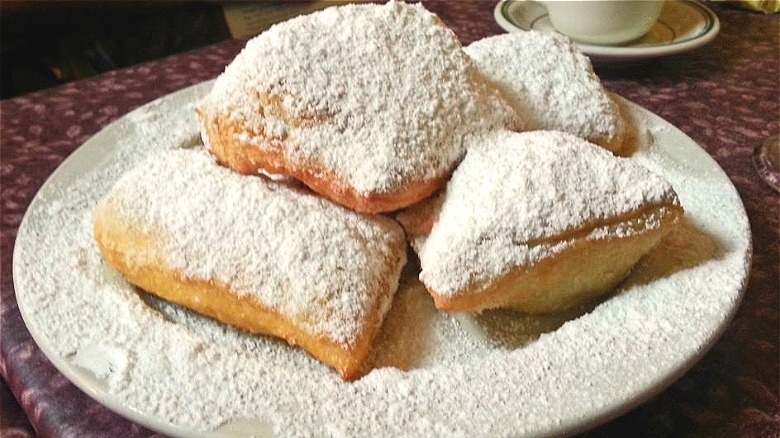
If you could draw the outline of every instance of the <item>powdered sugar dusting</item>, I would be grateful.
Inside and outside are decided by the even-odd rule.
[[[233,292],[241,296],[250,295],[263,305],[301,324],[310,332],[347,346],[353,345],[362,331],[369,315],[388,291],[377,286],[390,277],[389,288],[394,291],[401,268],[405,262],[405,246],[403,233],[397,223],[383,217],[358,214],[301,190],[258,177],[242,176],[220,166],[202,149],[186,149],[154,154],[122,177],[102,202],[130,223],[158,238],[163,259],[168,266],[190,279],[219,282],[230,286]]]
[[[413,182],[441,177],[450,171],[463,154],[462,137],[467,134],[505,125],[514,119],[514,112],[497,97],[497,91],[487,85],[470,60],[463,52],[456,36],[420,5],[390,2],[384,5],[353,5],[334,7],[279,24],[251,40],[217,80],[203,107],[207,112],[221,114],[246,126],[250,131],[239,134],[237,140],[265,149],[280,147],[291,161],[299,164],[316,163],[333,172],[341,181],[362,195],[401,188]]]
[[[422,270],[421,281],[441,295],[454,295],[472,284],[496,278],[519,266],[527,266],[561,252],[573,243],[564,239],[548,243],[544,240],[578,231],[610,219],[638,211],[648,205],[679,204],[673,188],[661,178],[627,159],[615,157],[607,151],[571,135],[556,131],[534,131],[522,133],[500,131],[472,139],[474,143],[448,184],[437,221],[419,252]],[[603,237],[604,230],[598,227],[587,236],[593,238]]]
[[[652,130],[656,142],[641,145],[632,159],[670,180],[686,210],[686,222],[644,260],[618,292],[594,308],[554,319],[519,316],[504,324],[511,315],[487,313],[479,317],[453,317],[439,313],[415,278],[414,268],[407,272],[377,345],[373,371],[354,383],[344,383],[335,372],[299,351],[271,338],[247,335],[180,308],[140,294],[106,266],[91,237],[92,209],[122,174],[153,152],[183,145],[170,132],[198,133],[187,106],[206,91],[202,86],[170,98],[121,120],[74,154],[74,158],[35,199],[19,231],[14,262],[14,278],[19,306],[34,337],[54,363],[80,385],[88,385],[100,401],[168,435],[228,436],[231,429],[262,436],[267,429],[284,436],[532,436],[568,433],[604,416],[617,415],[625,405],[644,398],[673,379],[706,351],[735,310],[746,279],[750,248],[748,223],[736,191],[723,173],[683,135],[658,118],[631,107]],[[102,352],[110,367],[93,366],[106,378],[100,380],[72,363],[74,352],[83,359]],[[157,135],[152,145],[147,134]]]
[[[485,75],[493,80],[523,120],[527,130],[560,130],[584,138],[600,138],[611,140],[619,136],[623,128],[618,107],[608,95],[592,68],[590,61],[565,36],[547,32],[529,31],[498,35],[482,39],[471,44],[464,49],[474,60]]]

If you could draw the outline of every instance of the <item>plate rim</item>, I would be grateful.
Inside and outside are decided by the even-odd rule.
[[[696,35],[685,40],[652,46],[636,47],[597,45],[573,42],[582,53],[600,61],[614,61],[644,59],[650,59],[678,54],[690,51],[708,44],[719,34],[721,25],[717,14],[705,5],[693,0],[666,0],[693,6],[707,22],[704,30]],[[494,19],[501,28],[508,32],[526,32],[531,30],[516,25],[511,18],[508,11],[513,4],[528,3],[534,0],[499,0],[494,9]]]
[[[178,436],[234,436],[228,431],[224,431],[219,428],[204,432],[194,431],[142,412],[131,406],[115,395],[102,388],[99,380],[89,376],[88,371],[69,362],[68,358],[56,354],[37,329],[37,325],[25,305],[25,301],[18,301],[20,286],[18,274],[22,268],[20,258],[22,245],[15,245],[12,264],[13,282],[19,310],[32,338],[47,358],[67,379],[93,399],[119,415],[158,432]],[[630,397],[625,397],[622,401],[605,407],[584,418],[570,419],[555,429],[549,429],[544,433],[569,434],[584,431],[609,421],[633,409],[664,391],[699,362],[718,341],[730,325],[743,300],[748,283],[752,256],[752,232],[748,237],[746,252],[746,271],[735,301],[729,308],[728,314],[723,315],[722,321],[697,351],[689,355],[664,372],[654,386],[640,388]],[[200,87],[207,87],[211,80],[186,88],[154,100],[123,116],[105,127],[70,154],[45,181],[32,200],[20,224],[17,235],[21,237],[32,212],[44,199],[44,193],[50,185],[56,183],[59,176],[86,154],[90,154],[106,131],[117,129],[134,112],[141,111],[163,99],[192,99]],[[742,217],[750,225],[743,203],[735,187],[723,169],[699,144],[675,126],[675,131],[687,139],[688,147],[692,147],[721,177],[726,179],[741,209]],[[670,126],[674,126],[661,117],[639,105],[620,97],[622,101],[664,122]],[[112,157],[119,149],[115,145],[107,154]],[[251,419],[259,425],[266,424],[260,419]]]

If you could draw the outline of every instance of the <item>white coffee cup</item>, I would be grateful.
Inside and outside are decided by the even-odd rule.
[[[641,37],[650,30],[659,17],[664,1],[660,0],[546,0],[542,2],[547,8],[552,25],[559,32],[579,42],[591,44],[607,45],[624,43]]]

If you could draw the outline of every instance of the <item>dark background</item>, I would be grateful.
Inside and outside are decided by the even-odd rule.
[[[230,38],[220,3],[215,1],[15,1],[1,0],[0,8],[0,98],[4,99],[101,73],[192,49]]]

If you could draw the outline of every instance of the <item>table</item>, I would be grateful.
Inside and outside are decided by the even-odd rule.
[[[661,59],[642,65],[596,68],[607,88],[660,115],[690,136],[715,158],[734,183],[745,204],[752,229],[754,256],[749,282],[742,305],[724,335],[697,365],[660,395],[614,421],[590,431],[584,436],[775,436],[780,430],[778,320],[780,293],[778,266],[780,196],[760,179],[751,164],[754,147],[767,137],[780,132],[780,18],[713,4],[722,22],[721,32],[714,42],[693,52]],[[33,342],[22,321],[16,304],[11,271],[13,247],[17,229],[29,203],[46,178],[70,153],[101,128],[140,105],[171,92],[217,76],[243,45],[245,41],[229,40],[211,46],[0,102],[0,122],[2,233],[0,311],[1,436],[109,436],[145,437],[160,436],[115,414],[89,398],[58,373]],[[486,36],[503,32],[492,18],[495,2],[427,1],[423,2],[453,29],[465,44]]]

